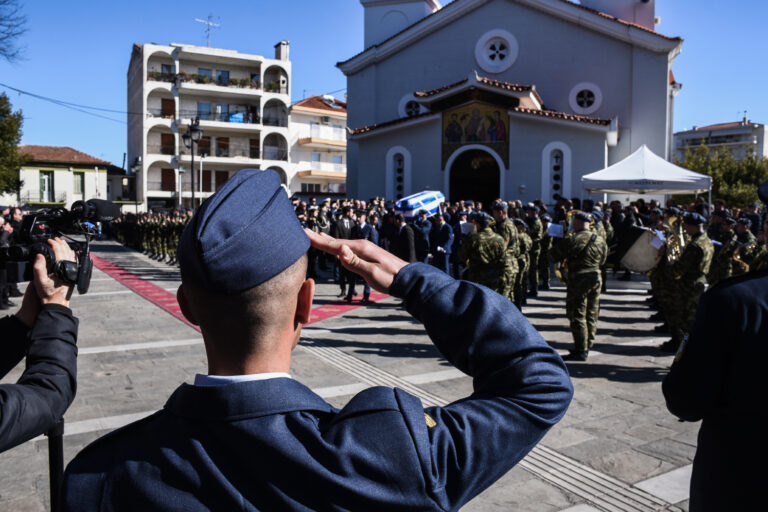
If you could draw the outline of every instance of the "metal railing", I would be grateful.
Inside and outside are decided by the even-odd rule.
[[[265,92],[285,94],[288,94],[288,86],[282,86],[277,82],[273,81],[271,82],[267,82],[264,88]]]
[[[67,194],[63,192],[58,194],[52,193],[46,193],[38,190],[36,191],[28,191],[21,195],[21,203],[65,203],[67,199]]]
[[[343,128],[339,129],[323,126],[314,125],[310,127],[310,137],[315,138],[335,141],[346,142],[345,130]]]
[[[287,117],[273,117],[271,116],[267,117],[266,114],[263,119],[263,123],[265,126],[282,127],[287,127],[288,121]]]
[[[235,141],[229,143],[227,147],[202,147],[196,146],[195,151],[195,160],[202,156],[203,160],[207,157],[213,156],[221,158],[242,158],[259,159],[261,156],[259,147],[252,146],[247,142],[239,142]],[[181,155],[187,156],[191,154],[191,150],[185,147],[181,148]]]
[[[261,118],[258,112],[252,112],[240,108],[220,113],[212,112],[201,112],[196,110],[190,111],[188,110],[180,111],[180,115],[181,119],[198,117],[202,121],[210,121],[234,123],[249,124],[257,124],[261,122]]]
[[[261,89],[261,80],[248,78],[227,78],[210,76],[205,74],[199,74],[179,73],[177,76],[181,83],[189,82],[194,83],[220,86],[236,88]]]
[[[176,74],[172,73],[166,73],[155,71],[147,71],[147,80],[150,81],[170,82],[174,82]]]
[[[287,160],[288,153],[286,149],[283,149],[271,146],[264,146],[263,157],[266,160]]]
[[[147,109],[147,118],[151,118],[175,119],[175,114],[172,112],[165,112],[161,109]]]
[[[175,145],[151,144],[147,144],[147,152],[151,154],[175,155]]]

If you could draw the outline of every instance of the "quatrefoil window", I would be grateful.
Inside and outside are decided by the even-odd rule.
[[[484,33],[477,42],[475,48],[475,59],[482,70],[488,73],[500,73],[506,70],[512,66],[518,57],[519,47],[516,38],[508,31],[501,29],[495,29]]]

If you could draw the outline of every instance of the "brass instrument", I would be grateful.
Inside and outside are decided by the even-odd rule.
[[[673,234],[669,236],[666,243],[667,247],[666,252],[666,260],[667,264],[674,264],[681,256],[685,246],[685,242],[682,218],[678,216],[671,216],[669,219],[669,227]]]
[[[732,257],[735,266],[735,270],[738,269],[738,272],[734,272],[735,275],[744,274],[750,272],[750,265],[744,260],[746,259],[751,261],[751,257],[758,246],[754,243],[739,243],[733,252]]]

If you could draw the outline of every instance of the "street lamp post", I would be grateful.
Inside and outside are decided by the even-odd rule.
[[[196,116],[190,123],[186,132],[181,136],[185,147],[191,150],[191,162],[190,166],[191,176],[191,191],[192,195],[191,198],[192,208],[194,211],[195,205],[195,179],[194,156],[195,151],[194,149],[195,145],[200,141],[203,131],[199,126],[199,116]]]

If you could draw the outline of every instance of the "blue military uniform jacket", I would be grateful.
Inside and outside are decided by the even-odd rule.
[[[401,269],[390,290],[393,295],[404,298],[408,311],[424,324],[430,337],[448,361],[474,378],[474,394],[444,407],[424,408],[418,398],[398,389],[374,387],[357,394],[342,410],[336,410],[302,384],[287,378],[239,383],[216,387],[179,386],[162,411],[98,440],[78,455],[67,468],[64,489],[65,509],[73,511],[96,510],[280,510],[387,510],[455,510],[486,488],[518,462],[564,414],[573,393],[563,361],[508,300],[479,285],[455,280],[430,266],[417,263]]]
[[[768,271],[731,278],[720,282],[701,297],[689,338],[663,383],[663,391],[669,411],[685,421],[701,421],[692,473],[690,511],[756,510],[764,500],[765,470],[754,469],[763,467],[768,456],[763,415],[768,386],[765,376],[768,357]]]

